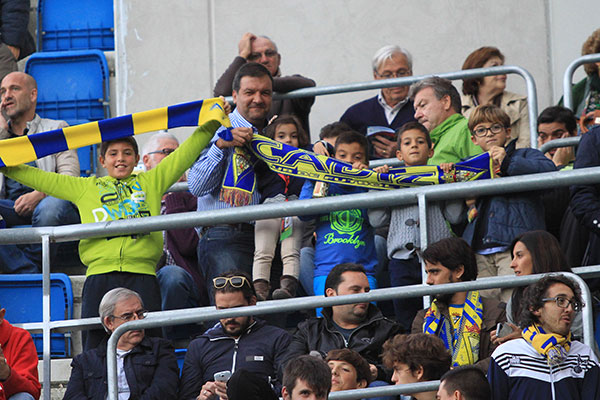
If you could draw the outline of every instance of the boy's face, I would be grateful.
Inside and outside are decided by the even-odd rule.
[[[413,129],[403,132],[399,140],[399,149],[396,153],[396,157],[401,161],[404,161],[406,166],[426,165],[429,158],[433,156],[434,151],[428,145],[425,133],[422,132],[416,129]]]
[[[135,153],[134,149],[129,143],[123,142],[115,142],[109,146],[104,156],[100,156],[99,160],[101,164],[107,171],[110,176],[117,179],[124,179],[130,176],[134,168],[139,161],[139,155]]]
[[[365,149],[357,142],[352,143],[348,143],[338,144],[336,149],[335,158],[342,161],[352,164],[356,162],[360,162],[364,164],[368,164],[368,162]]]
[[[499,122],[482,122],[474,127],[471,138],[474,144],[480,146],[483,151],[489,151],[491,147],[496,146],[503,147],[509,139],[511,129],[503,127]]]

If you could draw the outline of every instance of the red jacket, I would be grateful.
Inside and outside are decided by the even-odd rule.
[[[7,362],[11,369],[11,376],[5,381],[0,383],[0,400],[5,400],[17,393],[22,392],[30,393],[37,400],[40,396],[40,390],[41,386],[38,377],[38,358],[36,349],[33,341],[30,335],[26,330],[12,326],[8,321],[5,320],[0,323],[0,344]]]

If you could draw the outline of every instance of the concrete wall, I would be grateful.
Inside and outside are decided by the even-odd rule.
[[[554,103],[561,90],[562,72],[567,64],[577,56],[582,42],[596,26],[592,19],[600,5],[596,0],[583,0],[577,8],[564,2],[539,0],[467,1],[458,2],[446,1],[425,2],[416,0],[381,0],[375,3],[368,0],[340,0],[320,1],[264,0],[260,2],[196,0],[159,1],[155,0],[115,0],[117,47],[117,92],[113,93],[119,115],[212,96],[212,90],[215,80],[237,54],[237,44],[242,34],[247,31],[270,36],[277,44],[282,57],[281,69],[284,74],[298,73],[315,79],[318,85],[325,85],[372,80],[371,57],[377,49],[386,44],[396,43],[410,50],[414,57],[414,74],[421,74],[460,70],[466,55],[482,45],[498,46],[506,56],[506,63],[522,66],[532,73],[537,82],[539,109]],[[314,136],[324,124],[337,120],[348,106],[375,93],[371,91],[318,97],[311,114],[311,129]],[[508,79],[508,90],[525,93],[525,84],[519,76],[513,76]],[[187,136],[191,130],[183,128],[174,133],[182,137]]]

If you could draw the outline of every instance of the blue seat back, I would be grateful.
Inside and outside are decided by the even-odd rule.
[[[104,53],[97,50],[83,50],[81,51],[74,51],[35,53],[28,60],[25,67],[25,72],[31,75],[36,79],[38,87],[38,99],[36,111],[44,118],[68,120],[83,120],[94,121],[109,118],[109,71]]]
[[[113,0],[38,0],[38,45],[40,51],[74,50],[85,49],[114,50],[114,19]]]
[[[0,279],[0,305],[7,310],[5,318],[11,323],[43,322],[42,305],[43,300],[42,283],[42,274],[1,274]],[[73,293],[70,278],[65,274],[54,272],[51,276],[51,320],[59,320],[72,319],[73,309]],[[51,333],[51,356],[56,357],[71,357],[71,341],[70,334],[60,333]],[[43,344],[42,333],[32,334],[39,356],[43,356]]]
[[[178,366],[180,371],[180,377],[183,369],[184,360],[187,352],[187,349],[183,348],[177,348],[179,349],[175,349],[175,355],[177,359]]]

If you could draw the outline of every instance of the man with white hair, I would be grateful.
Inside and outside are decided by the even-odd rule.
[[[316,86],[315,80],[298,75],[282,76],[280,68],[281,58],[276,45],[270,38],[247,32],[242,37],[238,45],[238,54],[216,83],[214,90],[214,96],[231,96],[233,91],[232,84],[236,73],[241,66],[249,62],[260,63],[268,69],[273,79],[273,91],[277,93],[286,93],[298,89]],[[292,114],[299,118],[304,129],[309,133],[309,114],[315,99],[314,97],[304,97],[295,99],[273,100],[267,117],[268,121],[274,116],[288,114]]]
[[[195,229],[191,228],[172,229],[163,232],[164,240],[163,254],[157,266],[157,278],[160,286],[162,310],[168,310],[198,307],[209,303],[203,275],[198,266],[197,247],[199,238]],[[142,153],[142,161],[146,170],[150,170],[157,166],[165,157],[175,151],[179,146],[179,142],[175,136],[167,132],[159,132],[150,137],[149,141],[144,145]],[[163,196],[161,204],[161,215],[197,211],[197,197],[186,191],[168,193]],[[200,327],[195,324],[172,327],[165,327],[165,335],[170,339],[188,339],[202,333]],[[186,180],[186,176],[182,175],[180,182]]]
[[[117,376],[119,400],[131,399],[154,398],[172,399],[177,397],[179,370],[172,345],[165,339],[145,336],[144,330],[130,330],[123,334],[117,342]],[[107,395],[107,372],[106,365],[108,336],[99,346],[76,356],[71,363],[72,369],[64,399],[98,398],[105,399]],[[120,287],[110,290],[103,296],[99,308],[100,319],[105,330],[110,334],[119,326],[130,321],[144,319],[148,313],[144,308],[141,298],[135,291]]]
[[[369,137],[372,150],[369,159],[395,157],[397,148],[395,137],[395,131],[406,123],[414,120],[413,102],[408,97],[409,86],[401,86],[399,87],[383,88],[376,96],[358,103],[347,109],[340,119],[358,132]],[[377,51],[372,59],[373,76],[375,80],[379,80],[412,76],[412,56],[408,51],[396,45],[387,45]]]

